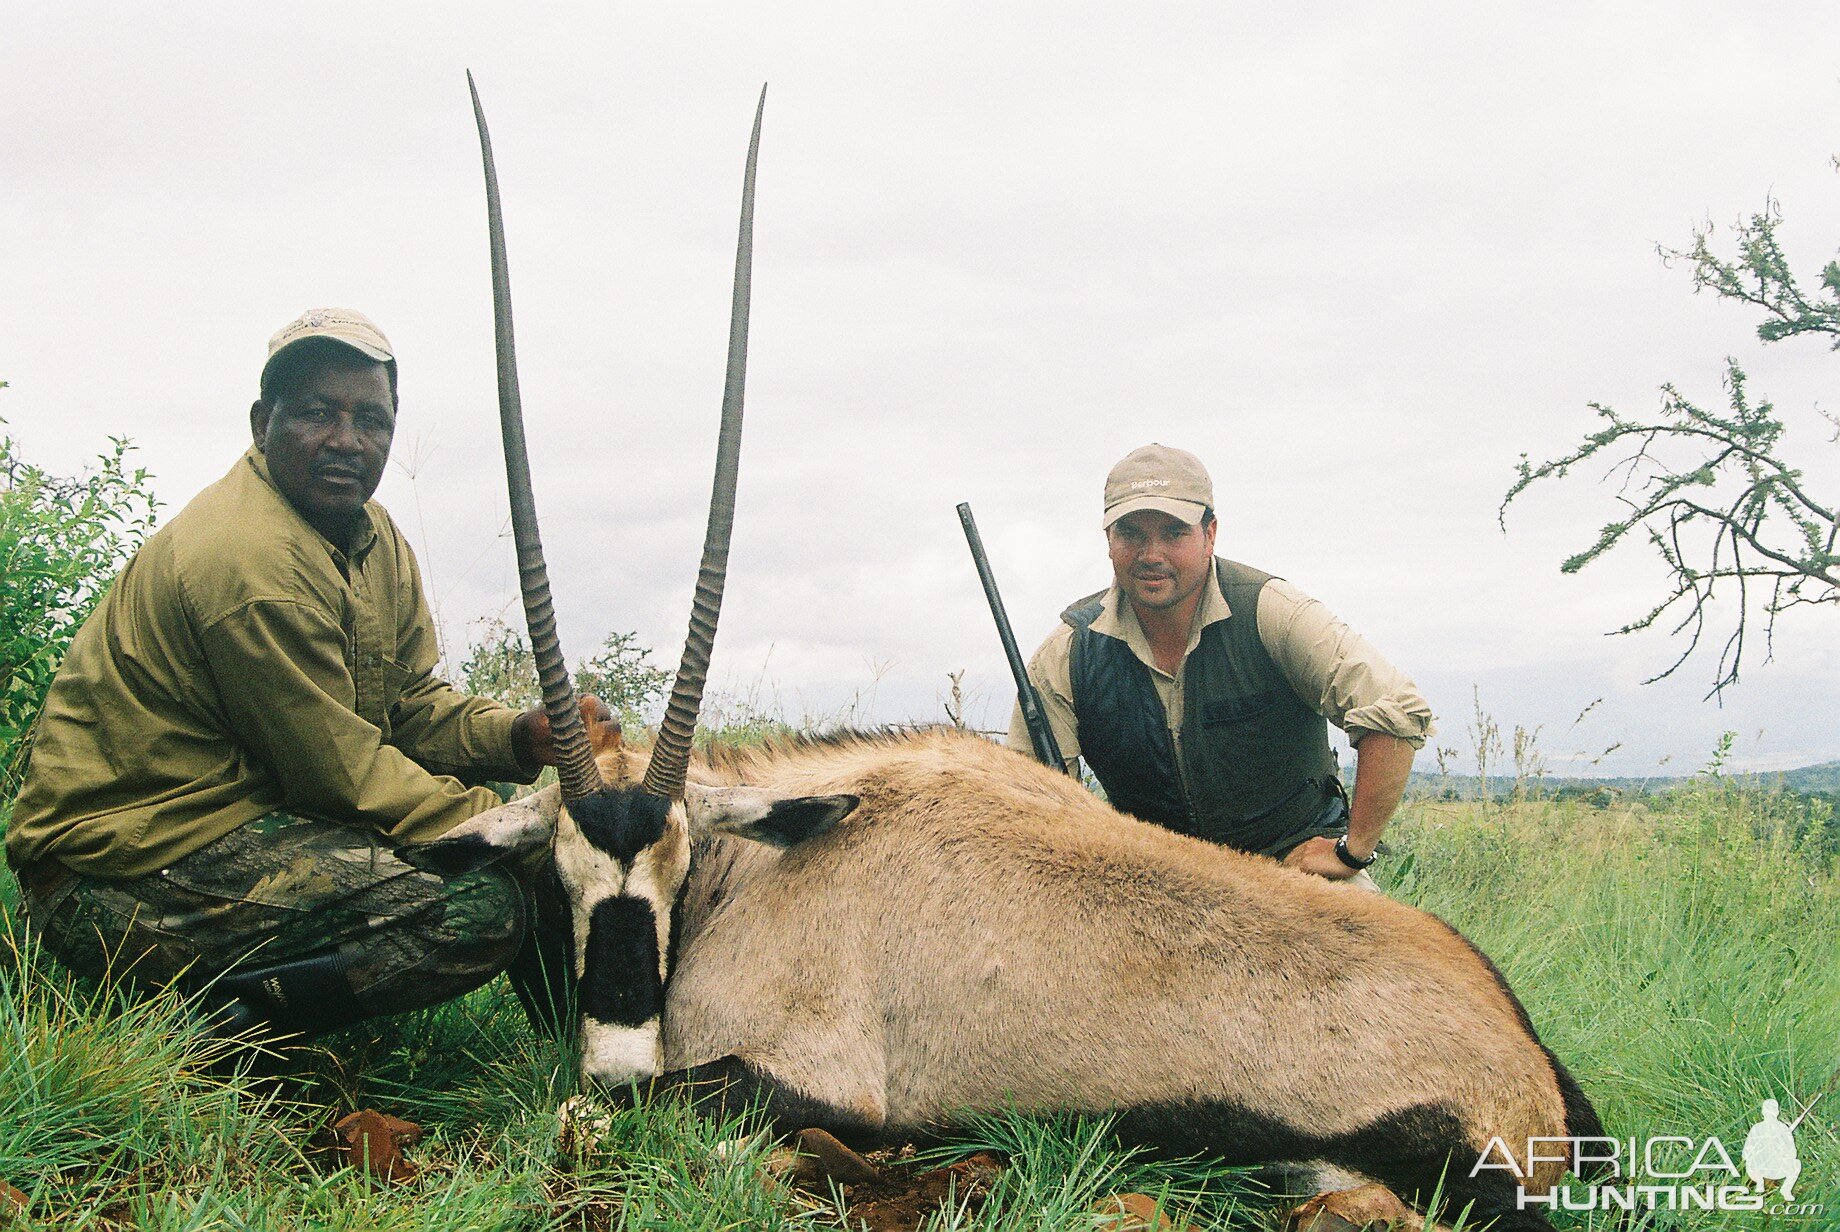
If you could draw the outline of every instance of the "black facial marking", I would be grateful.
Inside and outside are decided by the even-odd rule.
[[[591,914],[579,994],[581,1014],[598,1022],[623,1026],[639,1026],[660,1015],[663,1006],[663,986],[659,972],[656,926],[651,904],[640,898],[617,895],[597,903]]]
[[[1225,1102],[1144,1105],[1123,1110],[1116,1129],[1122,1140],[1173,1155],[1205,1154],[1230,1165],[1320,1159],[1379,1180],[1406,1201],[1422,1205],[1441,1182],[1448,1218],[1473,1201],[1472,1222],[1495,1218],[1498,1232],[1548,1230],[1552,1225],[1536,1212],[1516,1210],[1514,1180],[1506,1173],[1487,1169],[1473,1179],[1467,1175],[1477,1156],[1456,1115],[1445,1105],[1419,1104],[1387,1115],[1349,1133],[1325,1136],[1304,1133],[1260,1111]]]
[[[664,836],[671,802],[634,788],[604,790],[568,803],[569,814],[589,843],[629,867],[639,853]]]
[[[737,834],[756,841],[783,848],[791,847],[829,831],[860,804],[860,798],[853,795],[828,795],[777,801],[771,805],[765,817],[736,830]]]

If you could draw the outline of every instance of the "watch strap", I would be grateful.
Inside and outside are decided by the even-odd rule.
[[[1371,866],[1379,856],[1377,851],[1371,854],[1364,860],[1353,856],[1347,847],[1348,835],[1345,833],[1338,837],[1334,845],[1335,854],[1346,866],[1357,871],[1364,870]]]

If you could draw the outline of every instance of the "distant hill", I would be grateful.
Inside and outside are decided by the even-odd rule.
[[[1840,792],[1840,761],[1831,761],[1782,773],[1784,786],[1792,790],[1819,793]]]
[[[1625,777],[1546,776],[1537,781],[1539,794],[1548,796],[1588,794],[1602,789],[1621,794],[1656,794],[1674,789],[1702,776],[1692,775]],[[1803,793],[1840,794],[1840,759],[1790,770],[1727,775],[1731,781]],[[1434,796],[1446,791],[1463,800],[1480,798],[1480,780],[1474,775],[1442,775],[1414,770],[1408,787],[1411,794]],[[1490,796],[1505,796],[1514,790],[1512,773],[1489,777]],[[1350,767],[1344,767],[1344,772],[1351,781]]]

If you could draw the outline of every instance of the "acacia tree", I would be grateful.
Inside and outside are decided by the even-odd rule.
[[[1668,569],[1667,590],[1655,607],[1614,631],[1621,635],[1661,625],[1685,644],[1675,660],[1644,684],[1672,675],[1708,637],[1723,640],[1709,698],[1736,684],[1759,623],[1767,662],[1778,615],[1798,605],[1840,604],[1840,557],[1836,557],[1836,499],[1815,492],[1780,453],[1786,427],[1771,403],[1751,400],[1742,367],[1728,356],[1723,383],[1727,410],[1708,410],[1687,400],[1673,384],[1663,385],[1660,413],[1652,419],[1630,418],[1603,404],[1591,403],[1605,425],[1561,457],[1535,465],[1524,454],[1498,513],[1504,531],[1507,506],[1532,485],[1593,459],[1609,460],[1623,514],[1603,528],[1595,542],[1562,563],[1562,572],[1574,574],[1632,536],[1648,542]],[[1688,265],[1696,288],[1762,311],[1759,338],[1772,343],[1800,335],[1828,336],[1840,350],[1840,261],[1830,261],[1821,272],[1819,289],[1811,295],[1796,280],[1776,238],[1781,211],[1772,198],[1762,211],[1736,227],[1736,255],[1728,259],[1713,251],[1714,228],[1697,229],[1690,249],[1659,249],[1664,260]],[[1840,441],[1840,418],[1816,408],[1836,429],[1833,440]],[[1714,608],[1715,598],[1736,600]]]

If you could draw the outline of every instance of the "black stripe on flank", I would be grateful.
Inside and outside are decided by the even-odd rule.
[[[586,1018],[613,1025],[640,1026],[661,1014],[663,1000],[663,983],[660,977],[655,917],[650,902],[633,896],[615,896],[597,903],[591,912],[580,991],[580,1010]]]

